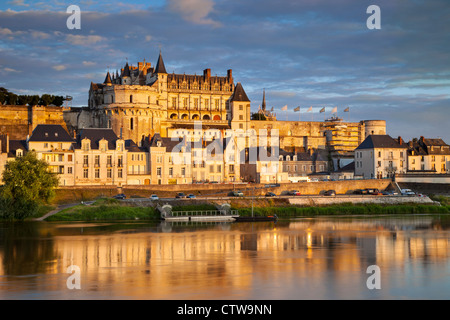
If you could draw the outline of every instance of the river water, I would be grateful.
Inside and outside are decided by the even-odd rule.
[[[406,215],[393,217],[384,216],[370,217],[297,218],[278,222],[178,224],[134,221],[124,223],[96,222],[59,223],[51,222],[0,223],[0,299],[159,299],[182,300],[211,299],[255,300],[330,299],[450,299],[450,217],[441,215]]]

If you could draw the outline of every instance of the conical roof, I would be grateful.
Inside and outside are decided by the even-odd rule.
[[[108,71],[104,81],[104,84],[112,84],[111,76],[110,75],[109,71]]]
[[[245,92],[240,82],[239,81],[236,85],[231,101],[237,101],[246,102],[250,102],[250,101]]]
[[[129,62],[127,62],[124,69],[122,76],[123,77],[130,77],[130,69],[128,63]]]
[[[167,73],[166,70],[165,66],[163,61],[161,51],[159,55],[159,56],[155,70],[155,73]]]

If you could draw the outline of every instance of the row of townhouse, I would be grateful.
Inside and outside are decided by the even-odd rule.
[[[71,137],[61,125],[38,125],[33,131],[32,135],[25,140],[10,140],[8,135],[1,135],[0,140],[0,165],[2,172],[6,162],[22,155],[31,150],[36,152],[38,158],[47,161],[50,171],[58,174],[61,186],[104,185],[114,185],[189,184],[197,181],[234,182],[241,181],[239,151],[231,139],[219,139],[211,141],[188,142],[182,139],[163,138],[158,134],[143,139],[138,146],[133,140],[124,140],[118,137],[112,129],[104,129],[94,128],[84,129],[75,137]]]
[[[401,137],[393,138],[388,135],[370,135],[355,149],[354,158],[354,175],[365,179],[376,178],[392,178],[397,175],[425,173],[430,174],[446,174],[450,173],[450,146],[445,143],[442,139],[425,139],[424,137],[405,143]]]
[[[292,177],[304,176],[327,171],[328,165],[321,155],[310,151],[290,152],[273,148],[275,152],[259,147],[238,149],[236,140],[229,138],[193,141],[181,138],[165,138],[157,134],[144,138],[137,144],[131,140],[124,140],[117,136],[112,129],[96,128],[82,129],[74,138],[60,125],[38,125],[26,140],[10,140],[7,134],[0,136],[0,170],[3,170],[5,163],[32,150],[36,152],[38,158],[45,160],[49,165],[50,171],[58,174],[61,186],[115,185],[186,184],[201,182],[243,182],[273,183],[290,182]]]

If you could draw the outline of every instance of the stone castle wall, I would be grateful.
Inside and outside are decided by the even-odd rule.
[[[9,134],[10,139],[15,140],[25,140],[27,136],[31,134],[35,127],[39,124],[57,124],[61,125],[70,132],[72,124],[65,121],[63,114],[66,109],[62,107],[48,106],[38,106],[16,105],[2,105],[0,108],[0,134]]]

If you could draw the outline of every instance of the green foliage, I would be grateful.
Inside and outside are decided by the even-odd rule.
[[[148,220],[159,219],[159,216],[155,209],[151,207],[132,207],[116,205],[110,205],[102,204],[98,206],[86,206],[82,205],[72,208],[64,210],[47,218],[46,221],[77,221],[122,220]]]
[[[305,207],[255,207],[252,213],[256,216],[272,215],[275,214],[280,217],[312,216],[329,215],[366,215],[389,214],[415,214],[438,213],[447,214],[445,213],[450,213],[450,206],[421,205],[415,204],[389,205],[385,206],[372,204],[373,205],[360,205],[345,204],[340,205]],[[240,208],[238,213],[242,216],[251,216],[251,208]]]
[[[251,120],[259,120],[266,121],[267,119],[265,115],[260,113],[252,113],[251,118]]]
[[[58,186],[58,178],[56,174],[49,172],[48,165],[45,161],[37,159],[35,152],[30,152],[24,156],[8,162],[5,166],[2,178],[4,184],[1,191],[0,202],[0,215],[5,219],[23,219],[34,214],[41,204],[48,203],[55,193],[54,189]]]
[[[46,106],[52,104],[56,106],[62,106],[64,102],[64,96],[56,96],[48,94],[43,94],[42,96],[36,95],[18,95],[13,93],[2,87],[0,87],[0,105],[4,104],[9,105],[29,105],[31,106],[40,104]]]

